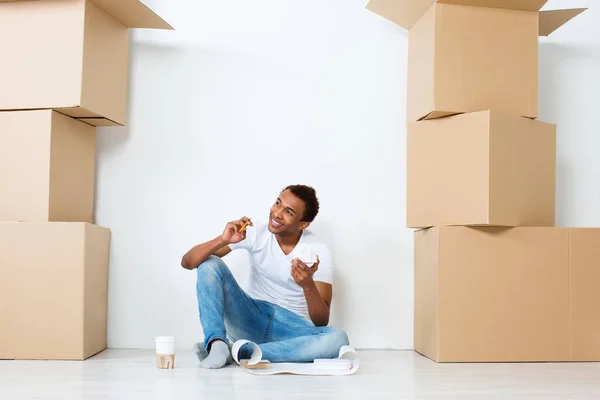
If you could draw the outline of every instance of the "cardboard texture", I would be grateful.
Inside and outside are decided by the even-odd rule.
[[[562,26],[567,22],[574,18],[583,12],[587,10],[587,8],[580,8],[576,9],[557,10],[541,11],[539,14],[539,36],[548,36]]]
[[[431,7],[436,4],[444,4],[459,5],[473,7],[538,12],[547,2],[547,0],[370,0],[367,5],[366,8],[375,13],[408,30],[410,30]],[[557,22],[562,22],[556,29],[570,20],[580,13],[571,16],[563,15]],[[552,10],[539,13],[559,11],[564,10]],[[576,10],[585,11],[586,8]]]
[[[157,367],[160,369],[173,369],[175,366],[175,354],[166,355],[164,354],[157,354],[156,357],[157,363]]]
[[[137,0],[66,0],[12,1],[0,0],[0,25],[2,29],[0,44],[4,59],[11,61],[0,63],[0,110],[45,109],[55,109],[74,118],[85,118],[87,123],[100,126],[124,125],[126,121],[128,59],[128,31],[129,27],[171,29],[168,24]]]
[[[171,30],[174,28],[161,18],[149,8],[141,1],[137,0],[92,0],[97,6],[112,16],[122,24],[130,28],[164,29]]]
[[[96,128],[51,110],[31,110],[26,111],[0,112],[0,185],[2,192],[0,199],[0,221],[27,221],[31,222],[70,221],[93,222],[94,200]]]
[[[407,228],[421,228],[442,225],[540,226],[553,226],[555,221],[556,133],[555,125],[489,111],[463,114],[444,118],[410,123],[407,127]]]
[[[537,12],[546,1],[493,1],[371,0],[366,7],[409,30],[409,41],[407,100],[407,121],[437,118],[460,113],[492,109],[530,118],[538,117],[538,35],[546,36],[586,9],[558,10]]]
[[[600,347],[597,339],[600,335],[600,319],[594,305],[599,297],[591,279],[600,278],[600,229],[576,229],[548,227],[500,228],[437,227],[415,232],[415,350],[436,362],[529,362],[600,361]]]
[[[572,355],[571,360],[580,362],[600,360],[600,312],[598,308],[600,301],[600,292],[597,287],[600,280],[600,229],[582,228],[570,230],[571,268],[570,272],[571,288],[571,320],[572,342],[571,347]]]
[[[0,313],[0,359],[47,359],[84,360],[106,348],[107,301],[110,230],[86,223],[6,223],[0,223]]]
[[[415,121],[460,113],[492,109],[520,116],[535,118],[538,111],[538,26],[536,13],[476,7],[469,7],[444,4],[436,4],[430,8],[409,33],[407,97],[407,121]]]

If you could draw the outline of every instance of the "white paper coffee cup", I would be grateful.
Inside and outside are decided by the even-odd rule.
[[[170,355],[175,354],[175,342],[174,337],[165,336],[165,337],[155,337],[156,349],[156,354],[166,355]]]

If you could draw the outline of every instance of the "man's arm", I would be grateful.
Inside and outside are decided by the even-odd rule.
[[[231,250],[227,243],[222,239],[221,235],[209,241],[195,246],[191,249],[182,257],[181,266],[189,270],[195,269],[211,255],[215,255],[219,257],[223,257],[228,254]]]
[[[332,285],[327,283],[317,281],[313,281],[312,276],[317,270],[320,262],[317,256],[317,262],[310,268],[300,260],[296,259],[292,262],[292,267],[291,274],[295,282],[303,288],[305,297],[307,304],[309,315],[315,326],[325,326],[329,324],[330,308],[332,297]]]
[[[223,257],[231,252],[230,244],[237,243],[246,238],[246,229],[242,229],[244,225],[253,226],[252,222],[246,217],[239,219],[241,220],[229,222],[221,235],[207,242],[195,246],[191,249],[182,257],[181,266],[189,270],[195,269],[211,255],[215,255],[219,257]]]
[[[324,282],[313,282],[312,285],[308,285],[308,287],[304,288],[304,293],[307,303],[309,314],[311,319],[316,326],[327,326],[329,322],[330,312],[330,307],[332,296],[332,285]]]

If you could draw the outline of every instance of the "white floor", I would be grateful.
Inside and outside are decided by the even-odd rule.
[[[410,351],[359,351],[361,367],[355,375],[344,377],[300,377],[287,375],[263,377],[256,377],[235,366],[213,371],[200,369],[192,352],[178,352],[175,370],[157,370],[154,355],[151,351],[126,350],[108,350],[84,362],[30,361],[0,361],[0,400],[38,399],[193,399],[282,399],[311,397],[321,399],[371,398],[418,399],[512,399],[600,399],[600,364],[589,363],[577,364],[436,364]]]

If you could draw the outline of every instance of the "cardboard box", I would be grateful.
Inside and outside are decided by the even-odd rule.
[[[539,226],[553,226],[555,221],[556,133],[555,125],[487,110],[448,117],[411,123],[407,127],[407,227],[420,228],[441,225]]]
[[[598,306],[600,302],[600,291],[597,286],[600,281],[600,229],[570,229],[570,248],[571,328],[571,361],[600,361],[600,310]]]
[[[65,114],[82,120],[90,124],[105,126],[125,124],[126,118],[128,67],[128,28],[143,28],[172,29],[169,25],[138,0],[56,0],[28,1],[0,0],[0,23],[3,39],[0,46],[3,61],[0,66],[0,110],[37,109],[56,109]]]
[[[83,360],[105,349],[107,333],[107,306],[110,230],[86,223],[0,223],[0,314],[0,359],[50,359]]]
[[[437,362],[533,362],[600,361],[600,314],[596,308],[600,297],[595,284],[600,276],[600,229],[578,229],[547,227],[502,228],[496,227],[437,227],[415,232],[415,316],[414,339],[416,351]]]
[[[538,114],[538,35],[548,35],[585,9],[581,9],[538,12],[546,0],[409,0],[370,0],[367,8],[409,30],[407,102],[407,121],[436,118],[460,113],[492,109],[520,116],[536,118]]]
[[[29,110],[27,111],[0,112],[0,185],[2,192],[0,199],[0,221],[28,221],[32,222],[67,221],[93,222],[94,200],[96,128],[84,123],[51,110]]]

